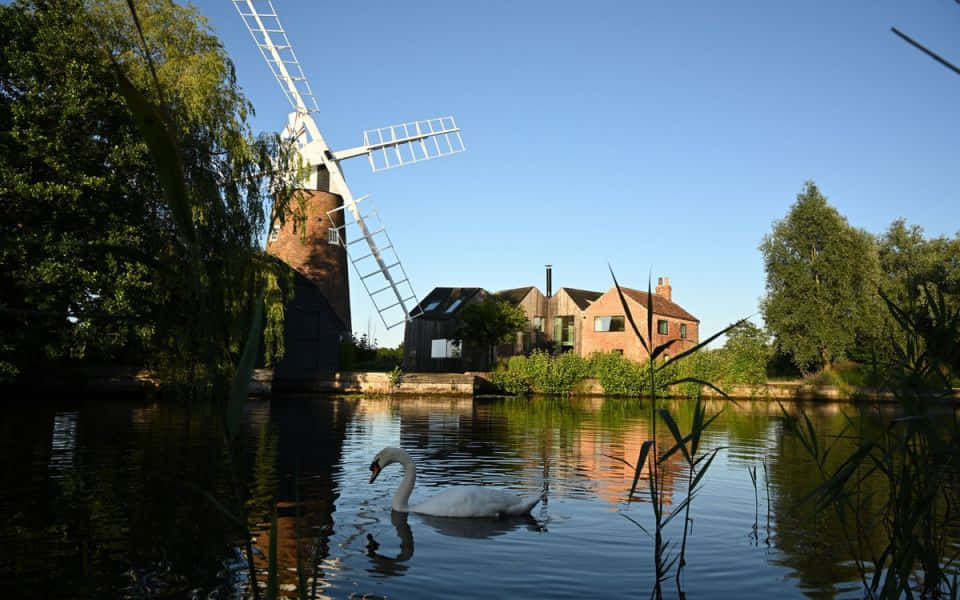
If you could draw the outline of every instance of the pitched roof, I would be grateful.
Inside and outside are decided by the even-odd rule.
[[[653,313],[665,316],[669,316],[686,320],[694,321],[699,323],[699,319],[694,316],[678,305],[667,299],[653,293]],[[645,307],[647,306],[648,298],[648,293],[633,289],[621,287],[622,292]]]
[[[585,310],[589,305],[604,293],[600,292],[563,287],[559,289],[566,291],[568,295],[581,310]]]
[[[484,292],[483,288],[471,287],[436,287],[412,310],[410,314],[430,318],[451,318],[462,309],[466,302],[473,298],[480,292]]]
[[[498,298],[513,304],[519,304],[535,286],[527,286],[525,287],[504,290],[494,293]]]

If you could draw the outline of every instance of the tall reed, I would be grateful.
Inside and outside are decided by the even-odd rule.
[[[628,497],[632,499],[645,469],[647,473],[646,481],[653,514],[653,533],[637,521],[625,515],[632,522],[653,538],[655,583],[651,596],[662,599],[662,584],[669,576],[671,569],[677,564],[675,576],[678,592],[682,597],[681,572],[686,563],[686,550],[691,521],[690,512],[698,487],[720,449],[716,448],[704,454],[699,453],[703,434],[720,413],[707,417],[704,405],[698,395],[690,432],[684,435],[667,409],[658,407],[658,395],[672,386],[690,384],[709,387],[729,399],[725,392],[708,381],[695,377],[686,377],[658,382],[657,375],[676,364],[699,351],[719,337],[745,321],[734,323],[700,343],[679,353],[670,361],[657,362],[679,340],[673,339],[654,347],[653,315],[654,311],[652,284],[649,278],[646,300],[646,322],[645,335],[638,327],[626,298],[611,267],[610,271],[627,321],[646,355],[646,375],[650,382],[646,390],[650,403],[651,439],[643,443],[635,465],[630,465],[634,470],[634,477]],[[677,452],[681,453],[688,470],[686,497],[665,515],[664,473],[666,461]],[[685,521],[679,554],[673,552],[673,541],[664,539],[664,529],[673,519],[682,514]],[[662,420],[674,441],[672,447],[658,455],[657,438],[657,423]]]

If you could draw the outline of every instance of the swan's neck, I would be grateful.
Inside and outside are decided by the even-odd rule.
[[[404,476],[393,497],[392,504],[393,510],[403,512],[409,512],[408,501],[414,487],[416,478],[415,466],[412,460],[408,455],[405,454],[399,457],[397,461],[403,466],[404,472]]]

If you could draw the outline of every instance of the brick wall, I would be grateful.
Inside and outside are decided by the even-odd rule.
[[[620,349],[626,357],[639,361],[644,360],[648,357],[626,319],[623,332],[594,332],[594,321],[597,316],[626,316],[615,287],[608,291],[587,308],[582,330],[582,342],[580,352],[581,356],[588,356],[595,352],[608,352]],[[672,339],[680,339],[680,324],[687,324],[687,339],[673,343],[667,354],[673,356],[697,344],[699,339],[699,323],[662,315],[655,314],[653,324],[654,332],[653,347]],[[646,326],[646,306],[628,297],[627,302],[633,317],[640,331],[645,334]],[[668,335],[657,334],[657,320],[666,320],[668,324]]]
[[[278,257],[316,285],[345,325],[351,331],[351,322],[347,255],[344,247],[328,244],[328,229],[333,226],[327,215],[328,211],[343,205],[340,196],[317,190],[305,190],[308,195],[305,239],[301,238],[302,231],[294,228],[293,220],[289,219],[274,241],[269,234],[266,251]],[[339,211],[335,226],[343,226],[343,211]]]

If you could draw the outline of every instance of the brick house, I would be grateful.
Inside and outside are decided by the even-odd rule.
[[[647,355],[626,319],[622,304],[616,289],[612,287],[608,291],[591,303],[584,313],[587,326],[583,327],[582,340],[579,353],[588,357],[591,353],[617,351],[636,361],[646,360]],[[665,353],[666,357],[675,355],[696,345],[699,341],[699,320],[672,300],[672,288],[667,277],[660,277],[652,298],[654,338],[653,347],[673,339],[677,340]],[[647,292],[621,287],[637,327],[643,332],[646,326],[648,296]]]

